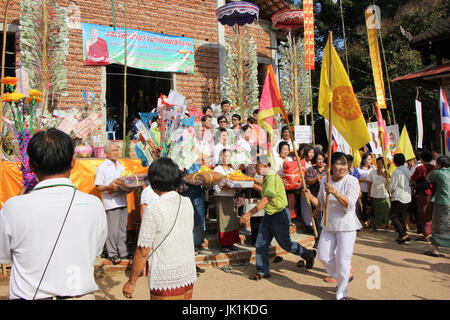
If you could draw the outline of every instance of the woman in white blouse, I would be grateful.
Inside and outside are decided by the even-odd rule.
[[[290,152],[290,147],[288,143],[284,141],[281,141],[278,145],[278,151],[277,149],[279,156],[275,155],[276,172],[277,172],[280,177],[282,176],[283,172],[283,165],[285,161],[293,161],[293,160],[289,155],[291,151]]]
[[[367,213],[369,202],[368,198],[369,196],[369,182],[368,178],[371,171],[374,170],[374,166],[372,164],[372,157],[370,153],[365,153],[362,157],[360,167],[358,170],[360,174],[360,178],[359,180],[361,191],[362,212],[361,212],[363,224],[367,228],[369,227],[368,222],[368,217]]]
[[[390,208],[390,203],[389,194],[387,190],[387,171],[386,171],[383,157],[379,157],[376,161],[377,165],[377,170],[372,170],[368,177],[370,194],[368,200],[371,202],[374,214],[372,227],[375,232],[378,225],[384,225],[386,230],[388,229],[388,225],[390,220],[389,216]]]
[[[237,214],[234,209],[234,203],[233,199],[235,195],[235,190],[227,186],[223,178],[221,185],[214,185],[214,196],[216,208],[219,244],[221,248],[222,252],[228,253],[239,249],[233,244],[240,242],[239,233],[239,220]],[[227,149],[223,149],[219,154],[220,164],[213,170],[225,176],[235,171],[234,170],[231,165],[231,150]]]
[[[328,226],[324,226],[324,219],[322,218],[322,228],[318,246],[318,257],[324,267],[331,277],[337,280],[338,286],[336,296],[338,300],[347,300],[347,287],[350,279],[351,267],[351,260],[355,243],[357,232],[362,227],[355,213],[355,205],[360,193],[360,188],[358,180],[354,177],[348,174],[348,168],[346,154],[339,152],[332,154],[331,163],[333,172],[329,185],[324,178],[321,182],[319,193],[317,198],[313,196],[309,190],[304,191],[304,196],[310,199],[312,205],[319,207],[324,211],[326,200],[326,193],[329,192]]]
[[[131,299],[136,286],[136,282],[148,259],[149,268],[148,277],[150,292],[150,299],[155,300],[169,300],[178,299],[183,300],[192,299],[193,286],[197,276],[192,232],[194,224],[194,210],[189,198],[180,196],[176,191],[181,182],[182,177],[178,167],[170,158],[163,157],[152,163],[148,171],[148,176],[152,189],[160,198],[145,208],[140,229],[139,237],[135,253],[130,276],[123,288],[124,297]]]

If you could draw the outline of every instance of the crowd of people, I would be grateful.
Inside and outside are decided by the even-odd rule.
[[[450,159],[446,156],[433,156],[428,150],[422,150],[418,162],[399,153],[392,158],[396,169],[390,177],[383,158],[365,152],[359,166],[354,168],[352,156],[339,152],[328,154],[320,145],[298,144],[292,140],[288,127],[282,127],[279,140],[270,145],[264,130],[256,125],[257,111],[243,124],[240,115],[231,113],[228,101],[223,101],[218,115],[209,106],[197,113],[199,120],[193,131],[196,139],[194,152],[198,155],[197,163],[224,175],[240,170],[253,179],[255,185],[250,189],[235,189],[222,182],[210,188],[186,183],[183,178],[191,169],[183,170],[170,158],[162,157],[152,163],[148,170],[149,185],[141,192],[141,224],[135,252],[130,252],[127,246],[127,222],[128,214],[126,194],[119,192],[117,180],[125,170],[118,160],[118,146],[110,141],[105,147],[106,160],[96,168],[95,187],[101,195],[101,199],[76,190],[69,177],[75,162],[73,141],[61,131],[51,129],[35,134],[28,145],[29,165],[40,181],[30,193],[11,198],[3,206],[0,216],[0,263],[12,263],[10,299],[91,299],[98,288],[94,281],[93,265],[96,257],[102,253],[116,265],[124,259],[133,259],[132,270],[123,290],[124,297],[133,298],[137,280],[143,269],[147,269],[151,299],[191,299],[195,280],[202,269],[196,267],[195,256],[202,252],[205,239],[207,204],[213,198],[220,251],[227,253],[238,250],[240,228],[250,223],[251,244],[256,247],[256,272],[249,277],[254,280],[270,277],[269,246],[274,237],[283,249],[302,258],[299,262],[308,269],[313,268],[316,255],[329,275],[324,281],[337,283],[336,299],[346,300],[348,283],[353,279],[351,259],[358,231],[364,228],[375,231],[392,225],[398,234],[396,241],[401,245],[410,240],[410,227],[414,222],[422,240],[432,242],[425,255],[440,257],[439,247],[450,247],[449,225],[450,195]],[[319,236],[311,250],[291,240],[290,229],[295,219],[307,233],[313,234],[316,227]],[[306,185],[302,185],[294,153],[294,148],[300,159]],[[161,119],[156,116],[152,130],[160,140]],[[328,202],[327,224],[323,217]],[[327,182],[327,171],[332,174]],[[327,168],[329,156],[331,167]]]

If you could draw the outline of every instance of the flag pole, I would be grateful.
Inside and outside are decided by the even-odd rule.
[[[125,151],[126,129],[127,107],[127,31],[128,33],[127,26],[127,0],[125,0],[124,19],[125,17],[125,29],[124,50],[124,85],[123,90],[124,100],[123,121],[123,130],[122,151],[122,158],[125,158]]]
[[[315,145],[315,133],[314,124],[313,111],[313,107],[312,90],[311,73],[311,69],[309,69],[309,84],[310,102],[311,119],[312,133],[313,145]]]
[[[306,183],[305,178],[303,172],[303,168],[301,164],[299,156],[296,148],[295,147],[295,142],[294,137],[293,130],[288,120],[289,119],[285,119],[287,124],[294,151],[294,152],[299,169],[302,181],[303,190],[306,190]],[[312,222],[315,238],[318,238],[318,234],[314,217],[314,215],[311,204],[309,199],[305,199],[307,200],[308,207]]]
[[[330,183],[331,173],[331,165],[332,143],[332,110],[333,100],[331,99],[329,106],[329,135],[328,148],[327,181],[328,185]],[[331,30],[329,33],[329,85],[332,91],[333,86],[332,81],[332,66],[333,68],[332,62],[333,50],[332,52],[333,44],[333,34]],[[326,203],[324,217],[324,226],[326,227],[328,224],[328,220],[329,198],[329,192],[326,192]]]

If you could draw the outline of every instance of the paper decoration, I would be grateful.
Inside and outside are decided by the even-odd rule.
[[[82,120],[75,125],[75,130],[77,134],[78,137],[82,138],[86,137],[89,133],[97,127],[101,125],[102,125],[102,114],[94,113],[88,117]]]
[[[312,143],[313,139],[312,138],[312,127],[307,125],[296,125],[295,128],[295,142],[299,143]]]

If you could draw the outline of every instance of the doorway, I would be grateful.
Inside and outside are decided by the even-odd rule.
[[[156,72],[127,67],[127,101],[128,109],[126,123],[126,132],[131,131],[133,120],[137,117],[139,112],[151,112],[157,105],[157,101],[161,94],[168,95],[172,86],[172,73],[166,72]],[[107,120],[115,120],[117,124],[116,129],[116,140],[123,140],[123,107],[124,101],[123,97],[124,75],[124,66],[116,64],[106,65],[106,74],[107,78],[106,91],[106,110]]]

